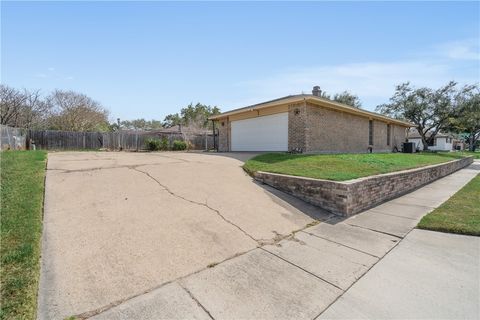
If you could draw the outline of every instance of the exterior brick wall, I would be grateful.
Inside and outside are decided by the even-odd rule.
[[[380,121],[374,120],[373,123],[373,152],[388,152],[392,150],[390,146],[387,145],[387,123]]]
[[[454,172],[469,165],[473,162],[473,156],[437,165],[362,178],[348,181],[338,182],[262,172],[254,173],[254,179],[295,196],[329,211],[344,216],[350,216],[379,204],[387,200],[392,199]]]
[[[380,121],[374,120],[374,139],[373,152],[390,152],[396,147],[400,151],[406,136],[405,132],[405,128],[394,124],[390,124],[390,146],[387,142],[388,132],[388,124],[384,122]]]
[[[321,107],[308,104],[307,109],[306,140],[306,152],[333,153],[346,152],[344,153],[368,152],[368,119],[366,118]]]
[[[402,143],[405,142],[406,136],[406,128],[398,125],[392,125],[392,151],[394,146],[395,147],[400,151],[402,147]]]
[[[293,104],[288,106],[288,151],[297,150],[306,151],[306,133],[307,111],[307,107],[305,103],[301,103],[297,104]]]
[[[226,118],[218,121],[216,121],[215,127],[218,128],[218,151],[222,152],[226,152],[230,151],[230,121]]]

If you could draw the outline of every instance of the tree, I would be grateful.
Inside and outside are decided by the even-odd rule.
[[[333,98],[326,92],[321,90],[320,94],[320,98],[326,99],[344,104],[357,108],[361,108],[361,102],[358,96],[347,91],[344,91],[340,93],[336,93],[333,97]]]
[[[142,118],[141,119],[127,120],[121,121],[120,124],[119,128],[121,129],[134,130],[143,130],[145,131],[158,129],[163,128],[162,122],[161,121],[152,119],[153,120],[146,120]],[[119,125],[115,124],[112,124],[113,128],[117,127]]]
[[[56,90],[46,99],[52,111],[52,115],[49,119],[49,127],[56,130],[75,131],[101,131],[108,130],[109,126],[108,121],[108,111],[101,106],[101,104],[84,94],[69,91]]]
[[[0,120],[1,124],[14,127],[33,128],[44,128],[49,112],[48,106],[42,98],[39,90],[31,91],[25,89],[22,91],[4,85],[0,85]]]
[[[39,90],[33,91],[24,90],[23,94],[25,99],[20,118],[21,120],[20,126],[24,128],[41,129],[45,129],[47,125],[48,119],[50,115],[50,107],[42,97]]]
[[[25,101],[25,97],[17,90],[13,88],[4,85],[0,85],[0,121],[2,125],[7,125],[15,127],[18,126],[18,119],[20,115],[22,107]]]
[[[205,128],[209,128],[210,126],[208,118],[213,115],[220,114],[220,109],[215,106],[209,106],[198,103],[194,106],[192,103],[187,106],[181,109],[180,114],[176,113],[167,115],[164,120],[164,127],[170,127],[181,124],[188,127]]]
[[[480,89],[478,85],[473,85],[469,86],[465,86],[456,97],[456,107],[453,115],[450,120],[450,130],[466,136],[466,141],[468,141],[470,151],[475,151],[476,144],[480,137]]]
[[[167,128],[169,128],[175,126],[176,126],[182,123],[182,120],[179,114],[177,113],[173,114],[170,114],[165,117],[164,120],[163,126]]]
[[[409,82],[397,86],[394,94],[390,99],[390,103],[377,106],[376,110],[388,116],[409,121],[414,124],[422,140],[424,150],[428,150],[428,145],[434,141],[436,135],[442,130],[448,127],[450,118],[453,112],[455,104],[455,99],[458,94],[456,88],[457,82],[452,81],[436,90],[429,88],[415,88],[411,86]]]
[[[361,108],[361,102],[358,96],[347,91],[343,91],[342,93],[338,93],[334,95],[333,100],[334,101],[348,105],[357,108]]]

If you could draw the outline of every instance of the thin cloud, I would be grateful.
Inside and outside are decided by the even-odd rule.
[[[272,99],[291,94],[310,93],[312,86],[318,85],[325,91],[331,94],[347,90],[359,96],[365,108],[372,110],[379,104],[386,102],[392,95],[396,85],[409,81],[416,86],[438,87],[452,80],[456,81],[462,84],[479,82],[478,63],[478,59],[472,59],[478,56],[478,46],[475,48],[475,41],[467,40],[449,43],[439,46],[437,50],[432,50],[429,57],[423,56],[406,60],[387,62],[370,62],[330,65],[320,65],[283,70],[273,75],[258,79],[247,80],[236,84],[236,89],[244,93],[251,98],[243,101],[231,101],[230,107],[238,107]]]
[[[467,39],[465,40],[457,41],[446,43],[438,47],[438,51],[445,57],[449,59],[456,60],[480,60],[480,50],[479,39]]]

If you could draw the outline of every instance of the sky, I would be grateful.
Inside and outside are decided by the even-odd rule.
[[[480,2],[153,2],[69,2],[17,2],[1,1],[1,83],[17,88],[38,89],[45,95],[55,89],[71,90],[87,94],[109,110],[111,120],[144,118],[162,120],[168,114],[177,112],[186,105],[197,102],[218,106],[224,111],[292,94],[310,93],[315,84],[330,94],[347,90],[359,96],[365,109],[373,111],[378,104],[386,103],[393,94],[396,85],[409,81],[416,86],[438,87],[453,79],[462,85],[480,82]]]

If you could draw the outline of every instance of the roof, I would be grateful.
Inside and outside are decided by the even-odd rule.
[[[416,138],[420,139],[422,137],[417,133],[419,132],[409,132],[408,134],[408,138],[411,139],[416,139]],[[437,133],[435,136],[435,138],[452,137],[453,139],[453,135],[445,133]],[[431,132],[428,132],[426,135],[426,137],[430,137],[431,136]]]
[[[309,94],[300,94],[298,95],[291,95],[268,101],[232,110],[213,116],[208,119],[212,120],[221,119],[232,115],[279,105],[284,104],[296,103],[304,101],[341,111],[380,120],[397,124],[408,127],[413,127],[414,125],[408,122],[396,119],[377,113],[357,108],[330,100]]]

